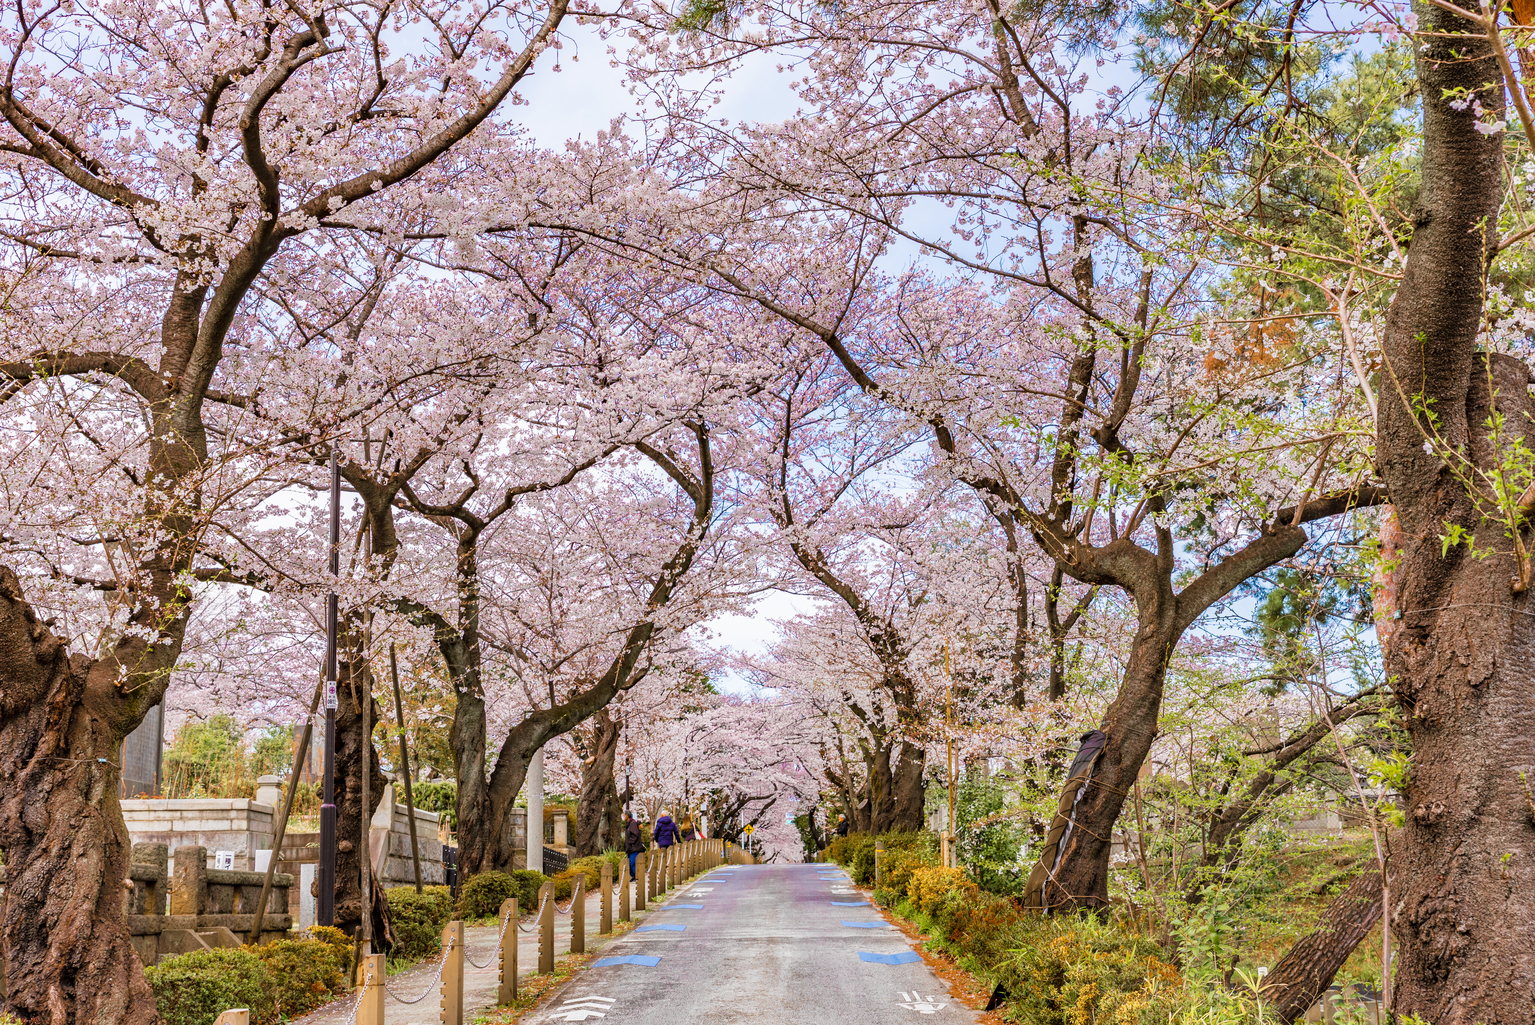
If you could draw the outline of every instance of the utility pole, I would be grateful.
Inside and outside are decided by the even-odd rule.
[[[317,871],[317,923],[329,927],[334,925],[335,878],[337,847],[337,811],[334,801],[337,689],[338,597],[335,586],[339,573],[340,526],[339,522],[340,484],[338,456],[333,446],[331,453],[330,523],[329,528],[329,569],[332,579],[332,588],[328,596],[326,617],[327,643],[325,660],[324,701],[326,716],[322,803],[320,814],[320,853]]]
[[[949,689],[944,700],[944,725],[949,736],[947,747],[949,751],[949,821],[944,828],[944,864],[951,868],[959,868],[959,852],[955,848],[956,831],[955,820],[959,812],[959,800],[955,788],[955,675],[949,663],[949,641],[944,641],[944,675],[949,681]]]

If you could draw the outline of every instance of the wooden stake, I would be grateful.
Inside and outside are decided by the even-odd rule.
[[[510,1004],[517,998],[518,950],[518,900],[514,897],[504,901],[500,911],[499,921],[501,937],[499,955],[498,1004]]]
[[[610,862],[605,861],[601,867],[600,882],[601,891],[600,898],[600,914],[599,935],[607,935],[612,933],[612,885],[613,881],[612,866]]]
[[[385,981],[386,977],[385,956],[381,954],[371,954],[364,957],[359,968],[360,991],[356,1008],[356,1025],[384,1025],[385,1001]]]
[[[570,949],[573,954],[585,953],[585,876],[584,872],[576,877],[574,885],[570,912],[571,922],[571,936]]]
[[[442,938],[446,958],[441,979],[440,1025],[464,1025],[464,985],[465,933],[463,921],[453,921],[443,929]]]
[[[542,909],[539,925],[539,974],[549,974],[553,972],[555,956],[554,917],[556,912],[554,898],[553,881],[548,881],[540,888],[540,905]]]
[[[620,863],[620,873],[618,890],[619,896],[619,922],[631,922],[631,903],[629,863],[626,855]]]

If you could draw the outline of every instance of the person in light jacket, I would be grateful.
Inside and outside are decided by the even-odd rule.
[[[663,809],[654,826],[653,835],[656,844],[663,849],[672,845],[678,840],[678,830],[676,824],[667,811]]]

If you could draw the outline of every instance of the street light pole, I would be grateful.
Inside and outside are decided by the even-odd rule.
[[[337,454],[333,448],[331,454],[330,520],[329,531],[329,569],[332,579],[332,588],[328,596],[326,615],[327,643],[325,661],[324,700],[326,715],[322,803],[320,813],[320,850],[317,871],[317,923],[328,927],[334,925],[335,879],[337,848],[337,809],[334,802],[337,690],[338,598],[334,584],[339,574],[339,530],[340,480]]]

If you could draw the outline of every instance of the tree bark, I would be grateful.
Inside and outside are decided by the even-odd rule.
[[[1376,454],[1402,529],[1396,579],[1400,619],[1386,651],[1386,675],[1394,680],[1413,744],[1412,772],[1405,786],[1406,824],[1393,846],[1391,928],[1398,949],[1394,1007],[1441,1025],[1510,1025],[1529,1022],[1535,996],[1535,827],[1523,778],[1535,729],[1535,626],[1517,547],[1529,545],[1527,528],[1493,503],[1489,469],[1522,474],[1514,446],[1535,444],[1527,367],[1508,356],[1486,354],[1479,343],[1488,264],[1496,249],[1496,222],[1502,199],[1504,137],[1477,131],[1478,111],[1455,108],[1474,95],[1490,121],[1502,116],[1505,83],[1483,29],[1428,3],[1420,3],[1417,69],[1423,108],[1422,186],[1407,263],[1385,323]],[[1467,533],[1475,547],[1444,541],[1451,524]],[[1495,441],[1487,424],[1494,410],[1506,418]]]
[[[1353,951],[1382,916],[1383,877],[1377,866],[1372,865],[1330,904],[1317,928],[1292,946],[1264,979],[1261,992],[1276,1017],[1285,1022],[1294,1022],[1314,1006]]]
[[[17,575],[7,567],[0,567],[0,832],[0,846],[6,855],[3,945],[7,959],[6,987],[0,1007],[26,1020],[59,1025],[148,1025],[156,1020],[155,1003],[125,925],[123,887],[129,856],[129,840],[117,799],[121,741],[144,716],[119,689],[115,665],[68,656],[63,643],[39,619],[24,599]]]
[[[365,660],[353,657],[338,661],[338,706],[336,711],[337,853],[335,884],[335,926],[353,935],[361,924],[363,911],[361,874],[369,856],[361,841],[364,813],[362,806],[362,774],[365,765],[369,774],[367,820],[371,820],[389,783],[383,774],[378,755],[369,737],[363,737],[363,700],[372,702],[371,721],[378,724],[381,710],[369,691],[370,669]],[[377,873],[372,873],[374,916],[372,932],[376,950],[384,950],[392,932]],[[349,631],[354,642],[359,634]]]
[[[614,770],[616,753],[622,725],[604,708],[593,717],[585,744],[589,761],[584,765],[577,814],[576,852],[581,857],[599,855],[608,847],[618,848],[621,809]]]
[[[892,779],[891,816],[882,831],[916,831],[923,828],[925,817],[925,750],[909,743],[903,743],[901,754]]]

